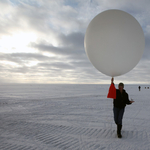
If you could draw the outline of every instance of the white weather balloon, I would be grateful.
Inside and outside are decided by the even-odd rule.
[[[97,69],[101,72],[107,75],[112,77],[121,75],[126,73],[133,69],[137,64],[141,58],[142,55],[144,50],[145,44],[145,40],[143,31],[140,25],[136,19],[134,17],[127,13],[123,11],[119,10],[107,10],[97,15],[90,23],[86,31],[84,42],[85,50],[88,57],[91,62],[95,67]]]

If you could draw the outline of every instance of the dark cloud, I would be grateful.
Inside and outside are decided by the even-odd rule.
[[[30,47],[35,48],[42,52],[48,52],[57,55],[58,57],[63,56],[61,57],[66,57],[66,59],[74,61],[81,61],[86,59],[87,62],[87,58],[84,49],[84,44],[83,46],[84,40],[84,34],[80,32],[76,32],[78,33],[72,33],[68,35],[66,35],[62,34],[58,36],[58,40],[61,46],[59,46],[57,47],[50,44],[44,43],[30,43]]]
[[[145,36],[145,50],[143,56],[142,60],[143,59],[147,59],[150,60],[150,33],[146,33]]]
[[[55,59],[56,58],[44,56],[40,54],[28,53],[16,53],[6,54],[0,53],[0,60],[3,61],[3,60],[8,61],[14,62],[19,64],[22,63],[29,61],[48,61],[53,59],[54,61]]]
[[[44,67],[50,70],[53,69],[57,69],[58,71],[63,69],[62,68],[64,69],[62,70],[74,70],[75,68],[73,67],[76,67],[68,63],[60,62],[53,62],[51,63],[39,63],[38,66],[40,67]]]
[[[68,35],[61,34],[59,37],[60,40],[62,45],[65,45],[70,46],[74,48],[76,48],[83,49],[84,47],[84,33],[78,32],[74,32]]]

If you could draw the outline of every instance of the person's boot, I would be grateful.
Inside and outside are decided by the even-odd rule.
[[[118,138],[122,138],[121,132],[122,126],[123,125],[118,124],[117,127],[117,132]]]

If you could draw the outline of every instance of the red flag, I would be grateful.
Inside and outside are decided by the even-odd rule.
[[[116,89],[113,83],[110,85],[110,87],[108,93],[107,98],[111,98],[116,99]]]

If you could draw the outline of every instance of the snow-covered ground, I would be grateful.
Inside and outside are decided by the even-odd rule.
[[[28,85],[16,85],[1,85],[0,88],[0,150],[150,150],[150,89],[145,89],[144,85],[139,93],[138,89],[138,85],[126,85],[125,88],[131,98],[135,100],[135,103],[126,107],[123,123],[122,139],[118,139],[116,135],[116,125],[114,125],[112,107],[113,109],[113,103],[112,99],[107,99],[106,96],[108,91],[109,85]]]

